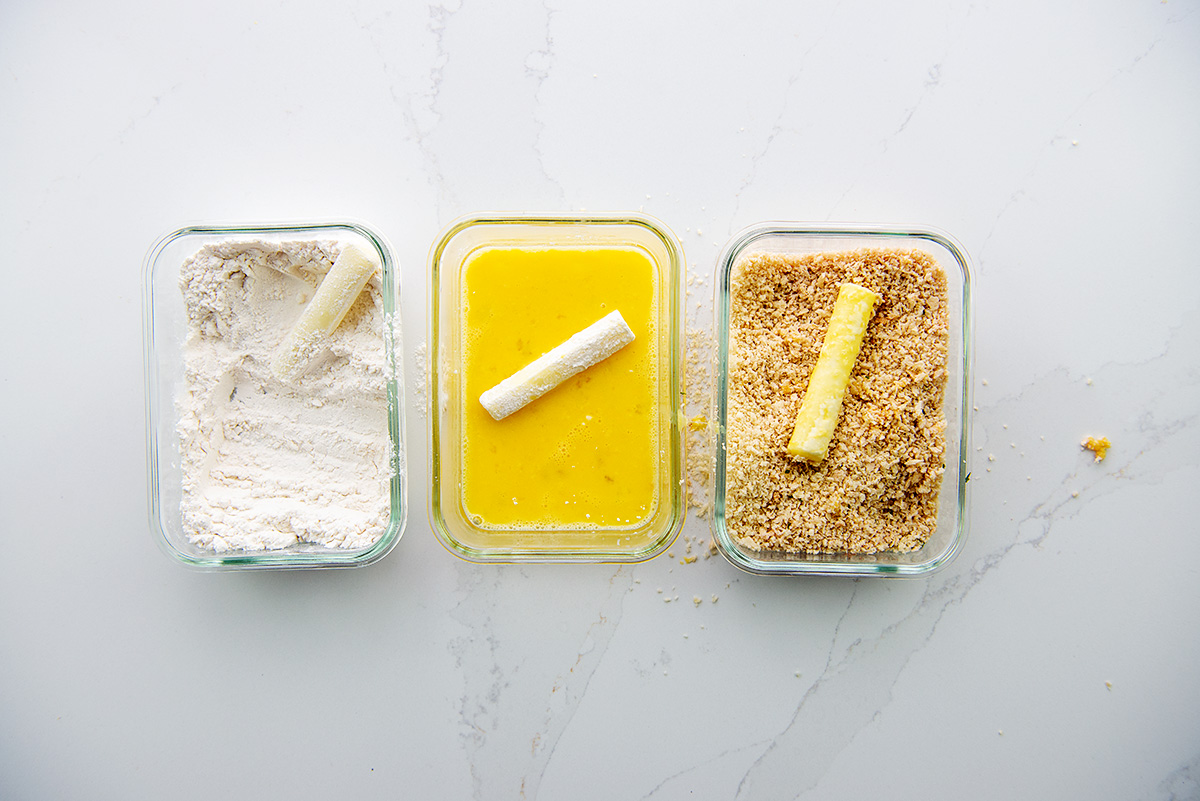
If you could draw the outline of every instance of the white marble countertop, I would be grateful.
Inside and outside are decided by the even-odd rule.
[[[15,1],[0,8],[0,298],[0,798],[470,798],[483,799],[1200,798],[1200,545],[1191,495],[1200,480],[1200,258],[1183,238],[1200,217],[1200,15],[1194,2],[997,2],[551,3],[217,2],[193,5]],[[718,557],[680,565],[681,551],[634,566],[475,566],[451,556],[431,534],[418,349],[425,339],[427,249],[450,219],[481,210],[645,210],[681,237],[696,285],[688,299],[691,325],[707,325],[717,249],[741,227],[766,219],[929,224],[952,233],[975,261],[977,333],[971,529],[964,553],[944,571],[924,580],[766,579],[741,573]],[[387,235],[403,265],[411,515],[402,541],[386,559],[362,570],[208,575],[176,565],[154,546],[147,521],[140,266],[156,237],[193,220],[252,221],[351,217]],[[1109,458],[1096,464],[1078,442],[1093,432],[1113,440]],[[683,535],[707,542],[707,521],[692,513]]]

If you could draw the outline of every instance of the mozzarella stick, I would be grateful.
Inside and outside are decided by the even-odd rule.
[[[347,246],[339,255],[301,316],[285,339],[272,363],[272,372],[282,380],[292,380],[302,373],[318,342],[331,335],[341,322],[364,286],[376,269],[376,264],[365,252],[354,246]]]
[[[564,381],[607,358],[634,340],[635,336],[618,311],[613,311],[592,325],[573,335],[564,342],[482,394],[479,401],[494,419],[501,420],[550,391]]]
[[[859,354],[868,323],[880,298],[875,292],[854,284],[846,283],[841,285],[816,364],[810,377],[808,387],[797,416],[794,430],[786,450],[793,457],[819,463],[825,458],[841,409],[844,396],[854,364]]]

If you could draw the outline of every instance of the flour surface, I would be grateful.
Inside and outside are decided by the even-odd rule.
[[[388,432],[382,291],[378,273],[370,280],[334,334],[314,348],[307,368],[296,380],[280,381],[270,370],[271,359],[340,252],[341,244],[325,241],[243,242],[205,246],[182,265],[180,281],[189,320],[185,347],[186,387],[178,402],[183,483],[182,516],[185,532],[195,545],[218,552],[318,547],[356,549],[371,546],[384,532],[389,522],[392,444]]]

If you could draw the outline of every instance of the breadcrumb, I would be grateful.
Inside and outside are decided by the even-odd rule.
[[[1092,436],[1088,436],[1081,442],[1081,446],[1095,454],[1094,462],[1102,462],[1106,457],[1108,449],[1112,446],[1107,437],[1103,437],[1097,438]]]
[[[712,509],[712,481],[714,469],[713,427],[707,424],[713,398],[713,369],[715,362],[715,339],[709,327],[690,327],[687,331],[687,348],[685,364],[685,377],[689,411],[697,412],[688,421],[685,433],[686,441],[685,471],[688,507],[696,510],[699,517],[705,518]]]
[[[939,491],[945,466],[944,391],[947,379],[948,305],[945,274],[932,257],[920,251],[867,249],[805,256],[752,253],[735,265],[731,281],[727,429],[726,521],[731,535],[747,548],[793,552],[848,552],[911,551],[921,546],[936,529]],[[841,283],[859,283],[883,296],[867,331],[826,459],[818,465],[801,464],[787,457],[785,449]]]

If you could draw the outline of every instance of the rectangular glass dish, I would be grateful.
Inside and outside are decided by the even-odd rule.
[[[718,351],[716,418],[713,534],[718,548],[733,565],[755,574],[916,577],[928,574],[948,564],[962,549],[968,526],[972,342],[972,294],[971,267],[963,249],[944,233],[928,228],[766,222],[749,227],[732,238],[719,257],[716,270],[717,297],[714,309]],[[932,534],[915,550],[881,550],[873,553],[800,551],[754,548],[732,536],[727,519],[727,431],[730,399],[731,281],[745,258],[758,255],[796,257],[852,251],[864,249],[890,249],[919,252],[930,256],[946,275],[947,364],[943,406],[945,421],[944,469],[937,498],[937,519]]]
[[[433,531],[453,554],[477,562],[632,562],[647,559],[666,549],[678,534],[684,519],[682,404],[682,312],[680,291],[685,262],[677,239],[659,223],[643,215],[536,216],[496,214],[464,218],[448,226],[431,251],[429,300],[431,481],[430,512]],[[494,419],[483,406],[481,394],[613,311],[620,311],[634,335],[634,340],[501,420]]]
[[[170,233],[153,245],[142,266],[150,527],[163,551],[190,567],[213,570],[363,566],[382,558],[400,539],[407,515],[402,371],[396,368],[400,335],[398,270],[390,248],[382,236],[356,222],[189,226]],[[354,245],[381,268],[369,279],[372,300],[359,297],[334,337],[351,329],[369,352],[370,365],[355,369],[354,380],[368,380],[372,402],[357,402],[356,389],[330,391],[325,374],[291,382],[277,380],[269,373],[267,352],[300,315],[336,252]],[[202,337],[192,321],[193,334],[235,351],[261,321],[249,319],[247,309],[261,309],[272,326],[257,349],[211,370],[219,379],[210,395],[199,395],[189,380],[189,314],[181,271],[199,253],[225,266],[239,257],[254,262],[244,270],[231,266],[229,275],[202,273],[212,284],[209,302],[225,293],[238,311],[210,317]],[[184,409],[197,398],[207,397],[216,422],[199,424],[213,431],[206,470],[187,470],[182,438],[197,432],[196,413]],[[185,483],[207,487],[217,470],[235,479],[203,524],[185,523]],[[314,460],[330,466],[307,495],[289,494],[286,485],[294,480],[279,465]],[[211,534],[229,521],[223,507],[233,514],[256,515],[255,542]],[[352,349],[313,356],[312,362],[348,364],[365,357]],[[363,493],[366,524],[352,517],[340,496]],[[369,447],[349,432],[349,414],[361,415]],[[286,395],[283,414],[263,405]],[[283,432],[283,425],[292,423],[311,438]],[[362,475],[369,475],[368,489],[361,489]],[[339,533],[341,520],[352,520],[352,524]],[[263,243],[255,248],[243,248],[247,242]],[[325,539],[310,535],[320,527]],[[305,254],[290,261],[287,253]]]

